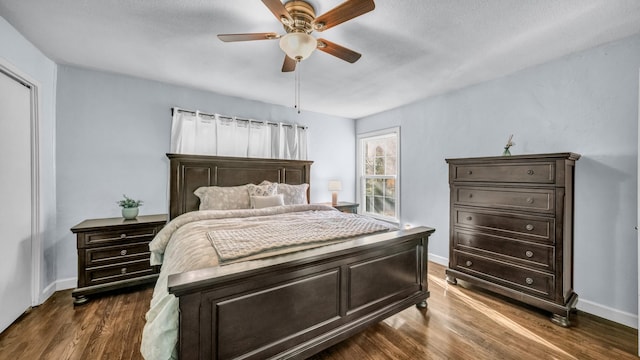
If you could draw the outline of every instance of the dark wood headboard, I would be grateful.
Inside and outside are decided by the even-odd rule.
[[[198,210],[199,206],[199,198],[192,193],[201,186],[236,186],[251,183],[258,184],[264,180],[295,185],[305,183],[310,183],[310,168],[313,161],[226,157],[178,154],[166,154],[170,161],[170,174],[169,179],[170,195],[169,217],[172,219],[186,212]],[[309,198],[309,189],[306,196]]]

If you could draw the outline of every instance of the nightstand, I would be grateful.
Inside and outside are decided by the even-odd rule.
[[[340,211],[346,213],[352,213],[357,214],[359,204],[355,203],[345,202],[338,202],[337,205],[332,205],[335,208]],[[328,203],[328,206],[332,204]]]
[[[81,304],[87,302],[89,295],[142,284],[155,282],[158,276],[159,267],[150,265],[150,258],[149,243],[167,222],[167,215],[154,215],[139,216],[131,221],[120,218],[88,219],[71,228],[77,239],[78,265],[78,286],[72,293],[74,304]]]

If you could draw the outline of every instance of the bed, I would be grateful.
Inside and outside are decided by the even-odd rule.
[[[278,253],[273,256],[168,274],[163,264],[150,309],[160,308],[153,316],[164,317],[168,311],[158,303],[176,301],[178,318],[167,317],[168,322],[177,322],[177,345],[173,354],[181,359],[301,359],[306,358],[360,331],[369,325],[414,305],[425,309],[429,293],[427,283],[427,255],[428,237],[436,230],[426,227],[416,228],[361,235],[327,245],[289,253]],[[220,186],[229,187],[266,181],[288,185],[310,184],[310,161],[260,159],[168,154],[170,161],[170,219],[180,220],[186,217],[197,217],[208,212],[197,212],[200,200],[193,192],[201,186]],[[173,345],[163,337],[169,330],[163,328],[149,331],[145,325],[142,349]],[[321,205],[295,205],[324,211]],[[156,296],[160,288],[166,288],[168,296]],[[273,208],[258,210],[267,213],[282,211]]]

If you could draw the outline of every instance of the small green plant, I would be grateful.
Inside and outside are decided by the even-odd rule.
[[[134,200],[130,198],[123,194],[124,199],[122,200],[117,201],[117,203],[120,207],[127,208],[135,208],[143,205],[143,201],[139,200]]]

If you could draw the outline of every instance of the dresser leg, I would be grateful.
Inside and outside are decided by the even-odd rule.
[[[576,293],[572,293],[569,299],[566,304],[566,312],[553,313],[551,318],[551,322],[559,326],[564,327],[571,327],[570,319],[570,315],[573,311],[574,315],[577,312],[576,307],[578,300],[578,296]]]
[[[416,307],[419,309],[426,309],[428,305],[426,300],[425,300],[421,301],[422,302],[416,304]]]
[[[457,281],[455,277],[449,274],[446,274],[446,280],[449,284],[456,285],[457,285]]]
[[[553,314],[551,318],[551,322],[559,326],[564,327],[570,327],[569,315],[568,311],[566,316],[565,316],[558,314]]]

